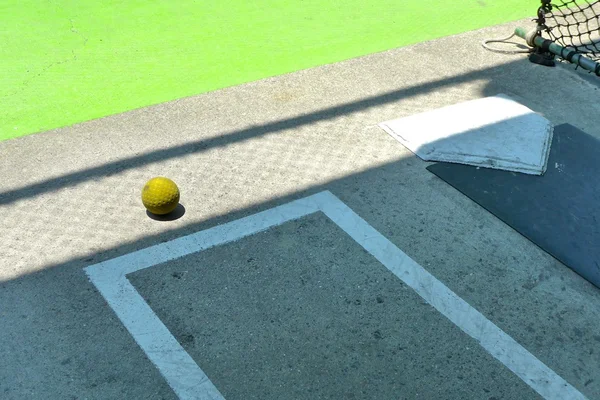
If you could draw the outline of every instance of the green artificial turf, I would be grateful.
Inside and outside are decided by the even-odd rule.
[[[231,0],[227,1],[189,0],[108,0],[104,1],[74,0],[3,0],[0,6],[0,141],[242,83],[329,63],[535,15],[539,1],[509,0],[378,0],[374,1],[356,0],[333,1],[317,0]]]

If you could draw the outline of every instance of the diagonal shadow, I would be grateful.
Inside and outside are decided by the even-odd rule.
[[[231,132],[218,137],[200,140],[169,148],[157,150],[141,155],[124,159],[88,169],[64,175],[33,184],[0,193],[0,205],[10,204],[21,199],[33,197],[64,188],[74,186],[95,178],[109,176],[146,165],[191,154],[201,153],[211,149],[225,146],[276,132],[335,118],[341,115],[349,114],[370,108],[397,101],[402,98],[411,97],[430,92],[443,87],[448,87],[480,79],[486,79],[506,73],[506,67],[499,66],[486,69],[469,72],[462,75],[442,79],[411,87],[393,91],[383,94],[325,109],[297,117],[282,120],[256,127],[248,128]]]

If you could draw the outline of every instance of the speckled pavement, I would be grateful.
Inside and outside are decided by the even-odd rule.
[[[328,189],[397,246],[590,399],[600,398],[600,291],[426,170],[427,163],[420,161],[376,125],[381,122],[459,102],[504,93],[556,123],[569,123],[600,138],[600,104],[596,101],[600,84],[568,66],[546,69],[529,63],[525,56],[490,53],[479,45],[483,39],[507,36],[517,26],[531,26],[525,20],[268,79],[0,143],[0,238],[0,352],[4,363],[0,371],[0,399],[172,399],[177,398],[82,271],[84,267],[261,211]],[[413,364],[396,357],[409,398],[519,399],[540,397],[448,322],[407,293],[403,311],[413,336],[407,341]],[[178,183],[185,213],[176,220],[149,219],[140,201],[140,192],[148,178],[161,175]],[[172,320],[198,319],[191,311],[177,305],[177,292],[163,296],[152,291],[154,284],[172,275],[155,270],[139,280],[141,294],[164,300],[158,307]],[[278,377],[276,367],[265,366],[266,384],[252,381],[260,399],[288,392],[268,389]],[[228,387],[229,399],[244,398],[244,387],[221,375],[212,380]],[[297,236],[299,250],[321,242],[318,228],[311,234]],[[265,262],[272,262],[271,247],[245,244]],[[221,260],[242,250],[223,247],[209,256]],[[385,386],[376,398],[398,398],[397,386]],[[314,263],[331,256],[325,247],[315,245]],[[340,377],[332,373],[319,386],[327,388]],[[310,398],[353,398],[316,392]],[[294,266],[303,253],[291,253],[286,263]],[[456,364],[440,364],[440,360],[454,353]],[[370,398],[375,391],[356,392],[354,398]],[[224,367],[212,363],[209,369],[218,375]],[[379,315],[378,324],[386,326],[386,313]],[[175,336],[186,333],[171,325]],[[181,293],[182,298],[191,294],[184,286]]]

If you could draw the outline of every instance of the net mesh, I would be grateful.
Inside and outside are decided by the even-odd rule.
[[[568,46],[575,49],[579,53],[585,54],[585,56],[595,61],[600,61],[600,0],[542,0],[542,6],[538,15],[543,27],[549,38],[564,47]]]

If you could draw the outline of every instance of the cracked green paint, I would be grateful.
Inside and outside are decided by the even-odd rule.
[[[5,0],[0,3],[0,140],[22,136],[221,88],[428,40],[534,15],[536,4],[520,0],[470,0],[447,2],[436,0],[384,0],[368,2],[362,0],[328,1],[317,0],[197,1],[188,0],[170,1],[143,1]]]

